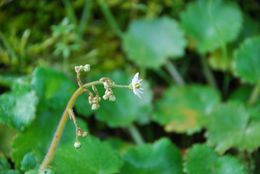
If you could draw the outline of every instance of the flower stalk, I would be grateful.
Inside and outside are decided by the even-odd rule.
[[[86,72],[90,70],[90,65],[83,65],[85,66],[80,65],[75,67],[75,71],[77,75],[77,80],[79,88],[75,91],[69,100],[65,109],[62,115],[55,132],[47,153],[44,158],[40,166],[40,170],[46,169],[52,160],[64,130],[66,123],[69,117],[73,121],[75,128],[76,138],[74,146],[77,150],[81,145],[78,137],[86,137],[88,133],[84,131],[77,125],[76,117],[73,111],[73,107],[77,99],[81,94],[85,92],[89,95],[88,99],[92,109],[95,110],[100,107],[99,103],[101,99],[99,95],[98,89],[95,87],[98,85],[103,85],[105,89],[105,93],[103,97],[104,100],[115,101],[116,99],[113,93],[112,88],[125,88],[132,89],[135,95],[139,97],[141,96],[140,90],[142,89],[141,83],[141,79],[139,79],[139,73],[136,74],[132,81],[130,85],[119,85],[115,84],[112,80],[106,77],[101,78],[99,81],[95,81],[84,84],[81,82],[80,75],[81,70]],[[138,143],[142,143],[143,141],[138,134],[135,128],[131,127],[130,129]],[[87,88],[91,87],[93,92]]]

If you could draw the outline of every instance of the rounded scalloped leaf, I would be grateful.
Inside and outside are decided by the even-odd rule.
[[[123,157],[125,162],[123,167],[122,170],[124,174],[159,174],[157,173],[164,174],[182,174],[182,162],[180,153],[176,146],[172,144],[170,140],[164,138],[159,140],[152,144],[147,144],[134,147],[130,147],[126,153]]]
[[[205,145],[197,145],[199,144],[195,145],[190,149],[188,151],[184,159],[184,172],[188,174],[241,174],[247,174],[247,172],[245,166],[237,159],[231,156],[218,156],[214,151],[214,150],[209,147]]]
[[[167,59],[171,57],[175,58],[179,57],[183,55],[186,42],[184,38],[182,30],[179,27],[178,23],[174,20],[167,17],[162,17],[155,19],[141,19],[133,21],[130,25],[127,31],[123,37],[123,46],[124,50],[128,56],[128,58],[134,62],[141,67],[153,68],[157,68],[166,63]]]
[[[125,88],[114,88],[113,91],[116,98],[116,102],[104,101],[102,99],[100,109],[97,110],[96,117],[98,120],[106,122],[110,127],[121,127],[129,125],[135,121],[145,122],[150,119],[148,117],[152,110],[151,103],[152,98],[152,94],[151,90],[146,82],[144,82],[144,93],[141,99],[136,96],[132,91]],[[120,71],[115,72],[106,76],[110,78],[117,84],[129,84],[131,81],[131,77],[128,75]]]
[[[204,125],[207,121],[207,116],[211,111],[216,104],[220,101],[220,97],[218,92],[211,88],[204,86],[194,85],[189,86],[175,86],[168,89],[163,93],[163,97],[157,102],[154,117],[155,121],[159,122],[160,124],[165,126],[165,130],[169,132],[178,132],[182,133],[185,132],[191,134],[199,131]]]
[[[108,143],[100,142],[102,141],[90,136],[85,139],[81,141],[81,148],[75,149],[72,144],[61,145],[58,149],[54,159],[52,168],[55,173],[69,174],[73,173],[77,170],[77,174],[95,173],[99,173],[110,174],[119,173],[120,169],[123,164],[123,162],[118,153],[110,147]]]
[[[20,82],[14,85],[18,87],[11,90],[13,91],[4,94],[0,96],[0,122],[12,127],[13,127],[19,130],[23,130],[30,125],[33,120],[35,119],[36,115],[36,109],[38,102],[38,98],[35,91],[31,89],[30,85],[22,81],[18,81]]]
[[[237,38],[242,26],[242,16],[241,12],[239,8],[235,3],[231,2],[224,2],[220,0],[212,1],[203,0],[199,1],[193,2],[188,5],[186,10],[181,14],[181,23],[183,28],[188,36],[195,45],[198,51],[203,54],[204,53],[210,52],[215,50],[223,45],[233,41]]]
[[[234,71],[236,75],[242,79],[242,80],[252,84],[260,83],[260,36],[251,38],[245,40],[235,52],[234,57]]]
[[[246,110],[244,106],[240,103],[236,102],[229,102],[231,103],[222,104],[216,107],[215,108],[211,115],[206,135],[208,139],[208,143],[215,146],[217,151],[223,153],[232,147],[238,148],[240,150],[254,151],[256,149],[260,146],[260,139],[259,135],[260,127],[260,122],[259,111],[258,107],[253,108]]]

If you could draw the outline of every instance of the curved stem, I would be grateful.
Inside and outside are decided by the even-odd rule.
[[[40,166],[40,170],[47,168],[47,167],[53,158],[59,142],[60,140],[64,129],[67,121],[69,117],[69,115],[68,111],[73,108],[73,107],[78,96],[83,93],[85,88],[94,85],[98,85],[103,83],[99,81],[95,81],[83,85],[83,87],[79,88],[74,92],[69,101],[63,113],[56,130],[51,143],[49,147],[48,151],[43,160]]]
[[[128,129],[129,132],[131,136],[135,142],[136,144],[140,145],[144,144],[144,142],[143,138],[135,125],[133,125],[133,124],[129,126]]]

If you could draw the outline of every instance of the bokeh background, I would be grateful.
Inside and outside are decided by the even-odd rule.
[[[259,97],[260,85],[260,3],[255,0],[148,0],[64,0],[60,1],[40,0],[0,0],[0,174],[39,173],[38,169],[51,141],[54,131],[70,97],[77,88],[77,82],[74,67],[80,65],[91,64],[91,72],[81,73],[83,82],[97,80],[103,77],[108,77],[118,84],[129,84],[135,73],[139,72],[143,81],[144,93],[141,99],[134,95],[130,89],[114,89],[116,102],[102,101],[100,108],[96,111],[91,110],[86,93],[77,99],[74,109],[79,125],[89,132],[89,137],[80,139],[82,146],[79,150],[74,148],[75,132],[73,122],[69,120],[54,159],[47,169],[41,173],[76,174],[118,173],[127,174],[218,174],[233,174],[260,173],[260,102]],[[104,90],[99,86],[99,94],[103,96]]]

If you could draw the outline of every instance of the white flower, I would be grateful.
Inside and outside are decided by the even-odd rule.
[[[142,79],[139,78],[139,73],[136,73],[133,78],[131,83],[131,87],[133,91],[134,94],[136,95],[140,98],[141,98],[141,94],[143,93],[142,83],[141,85]]]

